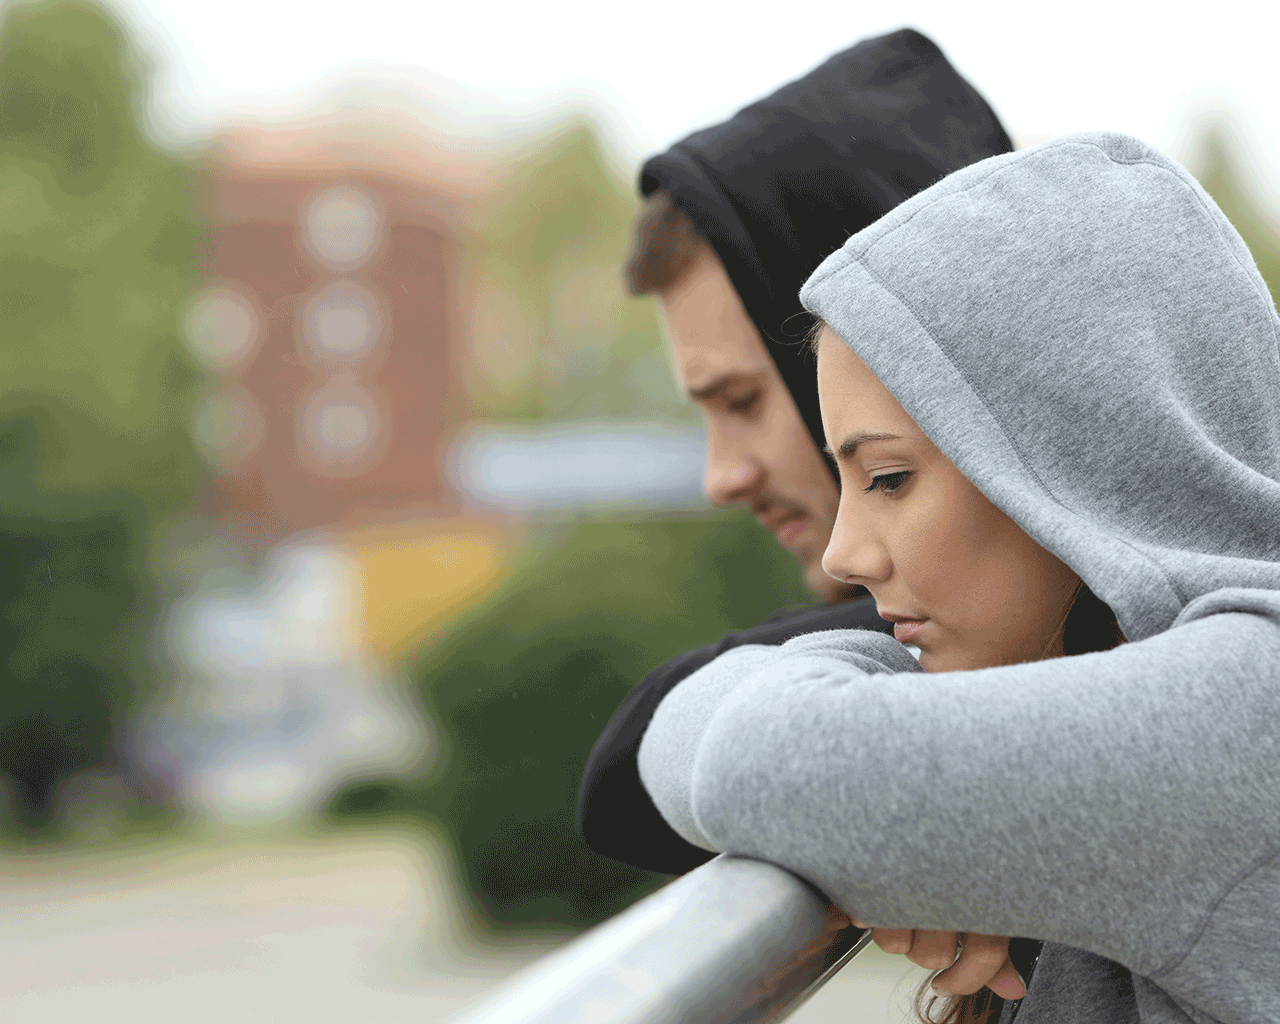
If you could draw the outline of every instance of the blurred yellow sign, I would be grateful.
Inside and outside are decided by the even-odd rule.
[[[467,608],[495,590],[507,574],[509,542],[502,529],[494,524],[467,520],[446,520],[364,529],[349,533],[343,539],[363,575],[363,636],[371,651],[393,661],[400,658]]]

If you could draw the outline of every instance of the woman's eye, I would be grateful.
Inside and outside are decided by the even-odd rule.
[[[735,413],[742,413],[749,412],[756,404],[761,394],[757,391],[743,396],[731,398],[728,403],[729,410]]]
[[[896,491],[907,479],[911,475],[909,471],[901,471],[872,477],[871,485],[865,488],[865,492],[881,491],[886,492]]]

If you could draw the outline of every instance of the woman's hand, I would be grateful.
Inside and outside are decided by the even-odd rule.
[[[904,955],[919,966],[942,971],[933,981],[934,990],[943,996],[968,995],[988,986],[996,995],[1009,1000],[1020,999],[1025,993],[1025,986],[1008,957],[1008,937],[914,929],[871,928],[872,940],[885,952]],[[855,921],[859,927],[867,927]]]

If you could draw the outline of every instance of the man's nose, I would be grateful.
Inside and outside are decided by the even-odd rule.
[[[704,477],[704,493],[711,502],[718,505],[730,505],[749,501],[762,480],[762,469],[754,461],[736,454],[719,452],[709,446]]]

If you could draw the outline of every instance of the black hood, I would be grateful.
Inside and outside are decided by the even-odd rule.
[[[934,43],[912,29],[860,42],[721,124],[692,134],[643,165],[640,186],[644,196],[664,188],[715,250],[779,369],[819,449],[824,446],[814,368],[800,339],[810,322],[798,299],[799,289],[812,271],[850,236],[951,171],[1012,148],[1009,137],[985,100],[954,70]]]

